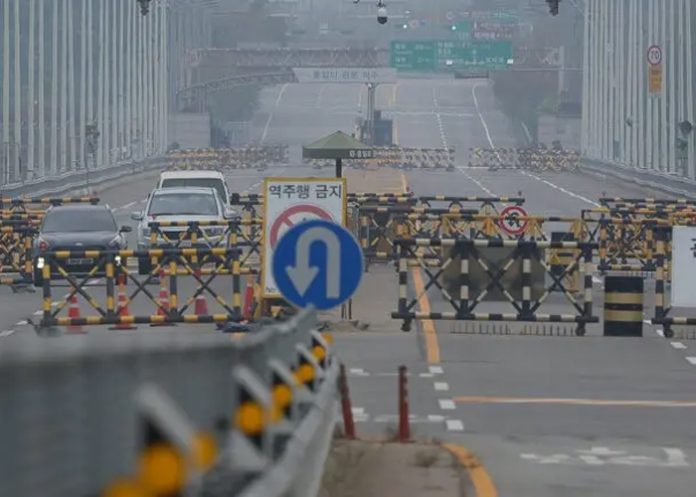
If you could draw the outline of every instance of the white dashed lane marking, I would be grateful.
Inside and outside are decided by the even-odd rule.
[[[670,342],[671,346],[676,349],[678,350],[682,350],[687,349],[687,346],[684,344],[680,342]]]
[[[447,391],[449,390],[449,386],[447,382],[435,382],[434,385],[435,390],[438,391]]]
[[[696,356],[690,356],[686,357],[686,359],[691,365],[696,365]]]
[[[454,401],[450,399],[439,399],[438,403],[439,403],[440,408],[443,410],[454,410],[456,407]]]
[[[449,419],[447,420],[446,421],[446,426],[449,431],[464,431],[464,425],[462,421],[460,420],[453,419]]]
[[[430,373],[435,374],[443,374],[443,368],[440,366],[429,366],[429,369]]]
[[[5,330],[0,332],[0,338],[4,338],[10,336],[15,333],[15,330]]]

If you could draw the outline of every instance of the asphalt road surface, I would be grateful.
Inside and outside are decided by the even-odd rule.
[[[416,436],[431,436],[465,445],[479,457],[501,496],[683,496],[696,484],[696,440],[688,420],[696,407],[696,368],[687,360],[692,343],[666,340],[646,324],[644,339],[603,338],[597,326],[589,337],[496,336],[458,333],[451,323],[433,323],[434,338],[421,328],[407,335],[395,323],[365,332],[337,336],[339,351],[349,370],[353,405],[359,433],[391,435],[397,423],[396,370],[402,363],[409,368],[411,418]],[[459,169],[455,172],[409,171],[405,178],[415,194],[487,195],[523,195],[531,215],[578,216],[581,209],[595,207],[597,198],[603,195],[641,197],[664,195],[602,177],[565,173],[535,173],[465,168],[470,147],[514,147],[517,134],[496,106],[490,89],[485,81],[409,80],[379,87],[376,106],[395,121],[397,142],[410,147],[456,147]],[[267,90],[256,122],[256,137],[270,143],[286,140],[294,146],[307,143],[337,129],[350,131],[365,95],[357,85],[290,85]],[[387,270],[368,276],[371,288],[362,302],[380,302],[376,309],[356,309],[356,314],[384,324],[384,315],[396,306],[395,293],[389,284],[396,285],[396,275]],[[382,306],[384,291],[395,296],[391,309]],[[482,484],[480,492],[491,495]]]
[[[362,287],[356,315],[374,324],[368,331],[335,334],[339,353],[347,366],[355,415],[360,434],[388,435],[396,424],[396,372],[399,365],[406,365],[410,373],[410,405],[415,436],[434,437],[469,447],[478,457],[485,472],[492,477],[497,492],[482,484],[478,497],[625,496],[688,496],[696,486],[696,440],[690,419],[696,408],[696,357],[690,356],[691,342],[665,339],[647,325],[644,339],[602,338],[596,328],[590,337],[576,338],[466,334],[450,323],[426,323],[407,334],[386,316],[396,307],[396,275],[390,265],[372,269]],[[402,181],[400,172],[394,171],[395,183],[405,182],[417,194],[486,195],[523,195],[530,214],[577,216],[601,195],[642,197],[663,195],[601,177],[564,173],[538,174],[465,168],[470,147],[514,147],[518,134],[498,109],[485,80],[418,80],[378,87],[376,107],[395,120],[395,136],[401,145],[415,147],[456,147],[458,167],[455,172],[409,171]],[[299,147],[338,129],[349,132],[366,104],[366,91],[358,85],[283,85],[262,91],[260,109],[253,121],[254,138],[265,143],[287,143],[293,146],[293,159],[299,163]],[[0,347],[13,340],[33,339],[34,331],[23,323],[40,308],[40,294],[12,294],[8,288],[0,288]],[[118,223],[135,225],[129,218],[129,212],[140,209],[155,179],[148,181],[137,180],[103,192],[102,199],[117,209]],[[229,175],[231,191],[257,191],[265,175],[314,176],[318,171],[293,165],[280,171],[242,171]],[[201,328],[181,325],[177,329],[194,331]]]

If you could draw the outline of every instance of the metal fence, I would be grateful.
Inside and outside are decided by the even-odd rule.
[[[186,458],[201,436],[208,438],[219,455],[201,476],[188,472],[182,480],[193,494],[218,495],[311,495],[318,485],[334,425],[337,367],[329,346],[315,329],[315,314],[309,310],[284,323],[269,327],[239,340],[230,340],[228,335],[200,331],[195,334],[177,330],[155,331],[145,334],[95,335],[79,341],[24,338],[0,349],[0,404],[3,408],[0,430],[0,497],[97,495],[119,478],[129,478],[140,470],[154,430]],[[255,409],[282,409],[281,416],[268,418],[264,414],[260,428],[244,416]],[[288,395],[276,395],[281,384]]]
[[[696,52],[696,8],[692,0],[586,0],[582,148],[584,156],[590,159],[696,179],[696,133],[691,128],[696,123],[693,90],[696,77],[696,66],[692,63]]]
[[[160,155],[167,149],[168,108],[176,88],[186,80],[185,60],[188,48],[206,46],[211,35],[206,16],[207,8],[195,2],[164,0],[152,2],[149,16],[141,16],[136,0],[0,0],[0,140],[0,185],[5,187],[53,178],[75,175],[88,182],[88,171],[94,173],[110,166],[129,164]]]

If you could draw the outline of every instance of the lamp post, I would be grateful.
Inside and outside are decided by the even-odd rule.
[[[85,133],[87,150],[91,158],[94,170],[96,168],[96,154],[98,147],[98,141],[100,134],[96,123],[90,123],[85,125]],[[89,176],[89,161],[85,161],[86,177],[86,183],[88,190],[90,181]]]

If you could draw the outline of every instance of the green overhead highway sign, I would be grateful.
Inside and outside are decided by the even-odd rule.
[[[408,70],[435,70],[435,65],[436,41],[393,41],[391,44],[390,56],[391,62],[391,67]]]
[[[391,45],[391,66],[401,70],[424,71],[436,71],[462,69],[481,69],[490,70],[505,69],[508,65],[508,60],[513,57],[512,42],[508,40],[488,41],[474,41],[429,40],[425,41],[393,41]]]

